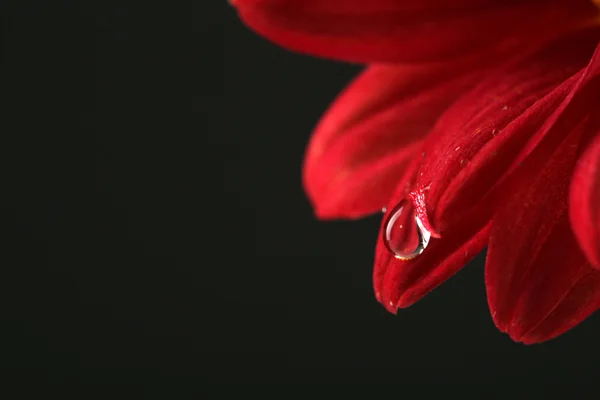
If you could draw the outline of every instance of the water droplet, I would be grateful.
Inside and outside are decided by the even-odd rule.
[[[386,206],[385,208],[384,206],[381,210],[382,213],[385,213],[387,210]]]
[[[409,260],[414,258],[421,254],[428,245],[431,235],[429,231],[425,229],[421,221],[415,212],[412,202],[407,199],[403,199],[390,213],[383,229],[383,240],[386,247],[397,259],[404,260]]]

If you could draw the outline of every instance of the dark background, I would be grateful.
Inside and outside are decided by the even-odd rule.
[[[371,270],[380,217],[348,222],[317,222],[301,188],[300,173],[304,149],[312,128],[331,100],[361,68],[290,54],[249,32],[224,3],[214,15],[197,2],[193,8],[172,15],[161,7],[107,6],[94,3],[67,11],[55,5],[24,5],[5,14],[5,99],[2,167],[5,240],[0,281],[3,350],[0,363],[4,376],[29,382],[72,383],[110,382],[151,383],[164,378],[193,377],[197,385],[204,383],[465,383],[500,384],[513,379],[586,384],[595,382],[600,370],[600,321],[596,315],[556,341],[528,347],[515,343],[495,329],[488,312],[483,281],[483,256],[413,307],[391,316],[375,300],[371,285]]]

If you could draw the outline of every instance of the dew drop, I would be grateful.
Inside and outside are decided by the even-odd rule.
[[[409,260],[414,258],[421,254],[428,245],[431,235],[429,231],[425,229],[421,221],[415,212],[412,202],[407,199],[403,199],[389,214],[383,230],[383,240],[386,247],[397,259],[404,260]]]

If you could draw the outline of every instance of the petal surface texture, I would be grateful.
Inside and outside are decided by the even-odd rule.
[[[569,225],[567,203],[569,183],[582,138],[586,132],[587,125],[583,122],[573,128],[566,139],[557,146],[545,142],[525,161],[506,188],[506,194],[493,220],[486,264],[486,285],[491,314],[498,328],[509,334],[513,340],[534,343],[551,339],[578,324],[600,306],[600,272],[593,269],[580,249]]]
[[[589,1],[535,0],[454,0],[430,1],[359,0],[234,0],[233,4],[244,22],[259,34],[284,47],[297,52],[334,59],[356,62],[384,62],[429,61],[442,60],[466,54],[480,53],[484,59],[503,49],[559,33],[594,13],[595,9]]]
[[[600,131],[594,136],[596,136],[578,162],[575,171],[571,185],[570,196],[570,209],[571,223],[577,238],[582,248],[588,259],[596,268],[600,268]]]
[[[461,94],[480,80],[484,69],[463,64],[444,64],[397,66],[377,65],[366,68],[339,96],[318,124],[307,148],[303,171],[304,186],[317,216],[324,219],[343,218],[355,218],[379,211],[386,205],[407,165],[420,151],[422,140],[430,131],[440,114]]]
[[[374,287],[379,299],[388,310],[395,312],[396,308],[409,306],[455,273],[487,245],[490,224],[508,176],[545,140],[555,148],[565,136],[570,121],[581,121],[581,107],[571,104],[572,96],[583,86],[589,76],[589,70],[586,66],[598,40],[598,31],[586,31],[571,37],[559,40],[538,51],[515,60],[496,74],[491,76],[456,102],[441,116],[431,134],[426,138],[422,148],[424,156],[413,161],[409,172],[403,178],[387,206],[388,211],[409,195],[419,197],[425,205],[418,213],[423,219],[427,219],[441,238],[432,238],[428,248],[417,258],[407,261],[396,259],[379,240],[376,251]],[[568,117],[559,125],[554,124],[555,120],[564,114]],[[550,71],[546,67],[549,62],[557,67]]]
[[[443,114],[424,146],[425,156],[417,177],[416,189],[429,188],[426,194],[426,204],[432,224],[442,234],[447,225],[458,223],[463,218],[462,211],[468,212],[519,162],[526,156],[545,135],[548,120],[580,84],[584,74],[583,68],[587,65],[600,38],[600,30],[592,29],[564,37],[532,53],[514,60],[507,66],[490,75],[476,88],[464,96]]]
[[[588,66],[575,75],[572,89],[540,130],[534,133],[529,144],[535,144],[534,150],[520,163],[499,196],[498,207],[493,219],[486,268],[486,285],[491,314],[498,328],[510,335],[513,340],[534,343],[552,339],[578,324],[600,306],[599,272],[594,269],[581,250],[571,228],[568,208],[569,190],[574,169],[578,158],[588,142],[597,134],[599,125],[596,113],[600,90],[598,78],[599,68],[599,51],[597,48]]]

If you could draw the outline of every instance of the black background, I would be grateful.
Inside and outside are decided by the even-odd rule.
[[[417,304],[393,317],[376,302],[371,285],[373,254],[380,217],[340,222],[316,222],[301,187],[300,175],[304,149],[313,126],[332,99],[361,68],[297,55],[272,45],[245,28],[232,9],[221,3],[217,14],[197,4],[172,16],[160,7],[106,6],[97,5],[64,10],[52,5],[15,9],[7,20],[4,60],[7,86],[3,154],[4,207],[7,233],[2,271],[3,371],[22,380],[58,383],[118,382],[147,383],[169,377],[191,377],[200,383],[440,383],[487,384],[484,389],[513,379],[592,384],[600,370],[600,321],[596,315],[559,339],[535,347],[517,344],[495,329],[488,311],[483,280],[483,255]]]

